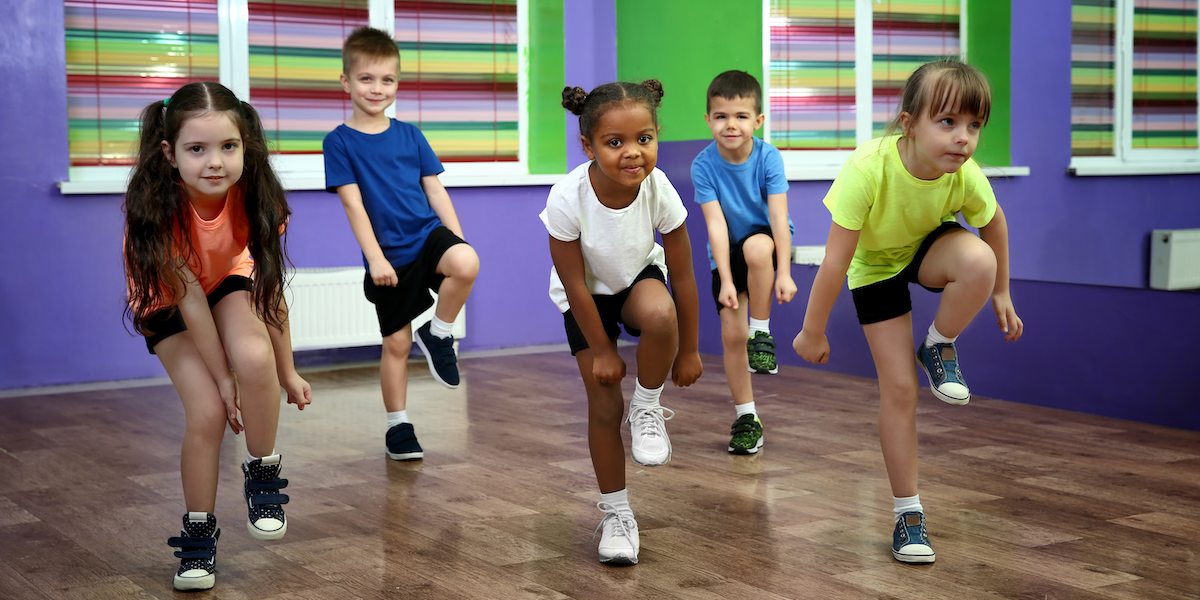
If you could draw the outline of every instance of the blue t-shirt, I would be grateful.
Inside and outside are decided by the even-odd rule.
[[[730,246],[734,245],[756,231],[770,227],[767,199],[768,195],[784,193],[789,189],[780,152],[773,146],[755,136],[751,155],[743,164],[731,164],[720,155],[715,141],[706,147],[693,161],[691,173],[695,191],[695,202],[702,204],[718,200],[727,224]],[[708,248],[711,268],[716,270],[710,242]],[[789,215],[788,222],[790,231],[795,232]]]
[[[374,233],[385,256],[394,268],[414,262],[430,233],[442,224],[429,203],[420,182],[422,177],[440,174],[445,170],[420,130],[413,125],[392,119],[388,129],[378,134],[365,134],[342,124],[326,135],[323,144],[326,190],[334,194],[341,185],[358,184]]]

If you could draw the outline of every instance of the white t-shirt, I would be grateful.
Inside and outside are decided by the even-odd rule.
[[[640,272],[651,264],[657,265],[666,275],[665,254],[663,248],[655,242],[655,229],[666,235],[685,223],[687,213],[679,195],[662,172],[655,168],[642,183],[637,196],[629,206],[621,209],[613,209],[601,204],[587,176],[591,162],[582,164],[551,188],[546,207],[540,216],[551,236],[565,242],[580,240],[585,268],[585,282],[590,293],[598,295],[613,295],[629,287]],[[565,290],[556,270],[552,266],[549,296],[563,313],[570,309]]]

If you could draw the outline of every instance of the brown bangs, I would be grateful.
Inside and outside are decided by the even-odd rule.
[[[951,66],[930,72],[926,82],[917,93],[916,105],[928,107],[928,115],[931,119],[938,114],[948,112],[973,114],[979,118],[982,125],[986,125],[990,115],[991,96],[989,82],[974,68],[955,68]],[[965,67],[961,62],[956,64]]]

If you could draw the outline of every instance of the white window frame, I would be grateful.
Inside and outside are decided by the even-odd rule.
[[[1116,44],[1114,60],[1114,156],[1071,156],[1068,172],[1077,176],[1155,175],[1200,173],[1200,147],[1193,149],[1160,149],[1134,148],[1132,144],[1133,29],[1134,9],[1134,0],[1116,0]],[[1196,116],[1200,121],[1200,102]]]
[[[446,187],[465,187],[531,185],[551,185],[562,178],[562,174],[530,175],[528,167],[528,110],[529,56],[527,45],[529,30],[527,0],[517,0],[518,46],[518,161],[490,162],[446,162],[440,179]],[[222,84],[229,88],[240,98],[251,102],[249,68],[248,0],[218,0],[219,79]],[[97,194],[124,193],[133,166],[87,166],[68,168],[68,180],[57,183],[62,194]],[[299,155],[272,155],[272,162],[286,190],[325,190],[323,154],[303,154]],[[393,0],[369,0],[369,24],[395,35],[395,17]],[[395,116],[395,104],[385,111],[390,118]]]

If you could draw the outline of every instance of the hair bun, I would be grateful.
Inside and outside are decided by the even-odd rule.
[[[585,101],[588,95],[586,91],[579,87],[572,87],[568,86],[563,88],[562,97],[562,106],[573,114],[578,116],[582,114]]]
[[[649,90],[656,101],[661,101],[661,100],[665,94],[662,84],[658,79],[648,79],[641,82],[641,85]]]

